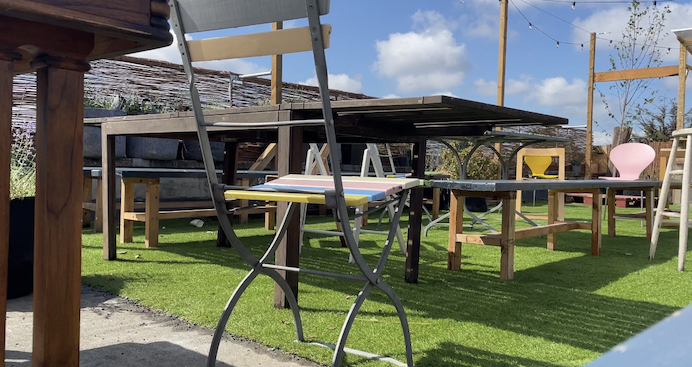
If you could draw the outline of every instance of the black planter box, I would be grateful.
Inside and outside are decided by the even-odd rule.
[[[9,243],[8,272],[7,297],[9,299],[21,297],[32,293],[33,289],[33,271],[34,249],[34,216],[35,198],[31,197],[20,199],[15,199],[10,201],[10,220]]]

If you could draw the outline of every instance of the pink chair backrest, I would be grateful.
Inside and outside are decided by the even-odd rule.
[[[615,147],[610,154],[610,159],[618,171],[620,176],[619,178],[623,180],[637,180],[642,172],[655,158],[656,152],[650,145],[639,143],[625,143]]]

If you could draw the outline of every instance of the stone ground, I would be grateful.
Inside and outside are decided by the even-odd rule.
[[[80,351],[80,366],[109,367],[205,366],[213,330],[192,324],[165,313],[147,308],[129,300],[84,286],[82,290]],[[320,365],[246,339],[233,337],[227,335],[219,351],[219,356],[216,366],[221,367],[269,366],[284,367],[319,367]],[[6,349],[5,362],[7,367],[31,367],[32,329],[32,296],[8,300]]]

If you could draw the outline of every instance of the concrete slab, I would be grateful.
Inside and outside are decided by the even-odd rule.
[[[167,314],[144,307],[129,300],[87,287],[82,287],[82,298],[80,349],[80,367],[116,367],[127,366],[132,367],[205,366],[208,351],[212,336],[212,330],[189,323]],[[275,366],[280,367],[318,367],[319,365],[297,356],[285,353],[245,339],[227,336],[219,352],[217,367]],[[28,296],[8,301],[6,350],[5,361],[7,367],[31,367],[32,333],[32,297]]]

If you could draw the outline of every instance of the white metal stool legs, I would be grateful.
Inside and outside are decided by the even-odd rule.
[[[678,270],[683,272],[685,265],[685,259],[686,255],[689,223],[689,215],[690,185],[692,178],[692,149],[689,145],[692,140],[692,129],[683,129],[673,133],[674,140],[671,149],[671,155],[667,165],[663,183],[659,197],[654,223],[650,247],[649,258],[654,259],[656,249],[660,234],[660,230],[664,216],[680,216],[679,233]],[[682,179],[681,186],[682,190],[681,201],[681,209],[680,213],[670,211],[666,211],[666,204],[671,184],[672,176],[682,174]],[[684,159],[683,170],[673,170],[677,150],[679,146],[679,140],[684,137],[687,140]]]

